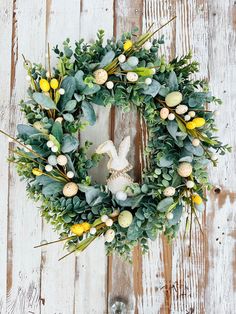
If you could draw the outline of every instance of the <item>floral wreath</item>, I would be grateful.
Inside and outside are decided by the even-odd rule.
[[[139,243],[144,253],[148,248],[148,239],[155,240],[159,233],[163,233],[169,239],[176,237],[181,221],[185,219],[186,231],[191,229],[194,217],[200,226],[198,215],[203,209],[204,190],[210,187],[206,167],[209,161],[216,167],[217,161],[217,153],[223,154],[231,148],[227,145],[223,145],[215,136],[214,112],[207,110],[207,104],[213,102],[220,105],[221,101],[210,94],[205,80],[192,80],[192,74],[198,72],[198,64],[191,61],[191,53],[167,63],[164,57],[158,54],[159,47],[163,42],[163,38],[150,40],[156,32],[149,31],[137,37],[137,28],[130,33],[125,33],[117,41],[113,38],[103,45],[104,31],[98,31],[96,41],[92,44],[88,44],[82,39],[75,43],[75,50],[71,48],[69,38],[63,44],[63,51],[56,46],[53,50],[58,57],[58,65],[51,70],[49,53],[47,70],[40,64],[32,64],[24,58],[24,64],[29,82],[28,99],[20,103],[21,110],[24,114],[28,123],[17,125],[18,134],[16,138],[2,132],[18,144],[9,160],[15,163],[19,175],[27,181],[28,196],[36,201],[40,200],[42,216],[60,233],[60,239],[49,243],[64,241],[69,252],[62,258],[76,251],[82,251],[99,236],[104,235],[108,255],[114,251],[127,258],[131,257],[132,248]],[[148,140],[145,150],[146,165],[143,170],[141,182],[134,182],[128,173],[133,168],[127,159],[130,143],[130,136],[125,137],[120,144],[118,153],[112,141],[108,140],[100,145],[91,157],[87,157],[87,151],[91,143],[87,142],[82,146],[78,139],[78,132],[89,124],[94,125],[96,121],[94,106],[115,106],[127,111],[137,108],[147,126]],[[105,153],[109,156],[108,168],[109,176],[105,185],[94,184],[89,172],[91,168],[99,166],[99,162]]]

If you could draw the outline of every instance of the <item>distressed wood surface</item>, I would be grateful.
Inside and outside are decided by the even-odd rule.
[[[136,0],[80,0],[44,0],[40,1],[18,0],[0,0],[0,93],[1,97],[0,112],[0,128],[15,135],[16,124],[23,121],[17,105],[20,99],[26,96],[25,70],[22,65],[22,53],[28,58],[37,62],[46,62],[46,49],[48,41],[52,48],[55,43],[61,43],[68,36],[73,41],[83,36],[88,42],[93,40],[99,27],[106,30],[106,37],[117,36],[135,25],[144,30],[153,22],[156,28],[174,15],[178,15],[176,21],[169,25],[158,34],[165,34],[165,45],[161,51],[168,59],[176,55],[181,55],[192,49],[196,59],[201,63],[199,77],[207,78],[215,95],[223,99],[224,104],[217,119],[220,138],[233,146],[233,153],[220,159],[218,169],[209,169],[211,180],[216,187],[207,195],[209,200],[202,218],[204,229],[204,237],[200,233],[197,226],[193,229],[192,258],[187,257],[187,242],[183,240],[183,233],[170,245],[162,237],[150,244],[150,252],[142,257],[138,247],[133,254],[133,265],[122,262],[117,256],[106,258],[102,237],[80,256],[71,256],[58,264],[57,260],[63,253],[61,244],[42,249],[33,249],[34,245],[44,240],[53,240],[57,236],[52,230],[40,217],[39,205],[27,200],[24,183],[20,182],[14,168],[5,162],[13,145],[1,136],[0,173],[1,192],[0,197],[0,314],[10,313],[15,314],[90,314],[113,313],[111,307],[114,302],[119,300],[125,303],[127,313],[156,314],[160,313],[183,314],[234,314],[236,307],[236,288],[235,201],[236,191],[235,134],[234,129],[236,98],[235,86],[236,76],[236,3],[232,0]],[[135,164],[133,174],[136,179],[140,177],[142,161],[143,125],[135,112],[126,115],[118,110],[97,107],[97,124],[89,128],[80,135],[81,143],[87,139],[93,142],[91,152],[104,140],[111,138],[118,144],[124,135],[131,135],[133,145],[129,159]],[[94,181],[104,182],[107,173],[105,161],[92,173]],[[57,60],[52,58],[53,64]]]

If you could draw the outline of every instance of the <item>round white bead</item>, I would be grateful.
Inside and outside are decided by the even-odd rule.
[[[128,72],[126,75],[128,81],[132,82],[136,82],[138,79],[138,74],[134,72]]]
[[[150,50],[152,46],[152,43],[147,41],[147,42],[144,43],[143,48],[146,50]]]
[[[126,60],[126,56],[122,54],[118,57],[118,61],[121,63],[124,63]]]
[[[111,81],[107,81],[109,82],[106,82],[106,87],[109,89],[113,89],[114,85],[115,84]]]
[[[61,166],[65,166],[66,165],[68,160],[67,161],[67,157],[63,155],[59,155],[57,158],[57,163]]]
[[[196,147],[200,145],[200,140],[196,138],[192,140],[192,145]]]
[[[116,193],[116,199],[118,200],[125,201],[127,198],[127,193],[123,192],[124,191],[120,191]]]
[[[189,111],[188,114],[191,118],[195,117],[196,113],[193,111]]]
[[[62,88],[59,89],[59,94],[62,95],[66,94],[65,93],[65,90]]]
[[[95,235],[97,231],[96,228],[92,227],[89,232],[90,232],[91,235]]]
[[[180,164],[177,170],[178,174],[182,177],[187,177],[191,175],[193,169],[191,164],[187,162],[184,162],[180,163]]]
[[[101,221],[105,223],[109,218],[107,215],[102,215],[101,217]]]
[[[73,178],[74,176],[74,175],[73,171],[68,171],[67,174],[68,179],[69,178]]]
[[[150,78],[146,78],[145,81],[146,86],[147,85],[151,85],[152,81],[152,79]]]
[[[189,180],[186,182],[186,187],[190,189],[194,187],[194,185],[195,185],[193,181]]]
[[[113,224],[113,220],[109,218],[109,220],[108,218],[105,222],[106,226],[111,227]]]
[[[174,217],[172,212],[170,212],[166,214],[166,218],[169,220],[173,219],[173,217]]]
[[[50,148],[52,148],[54,145],[52,141],[49,141],[45,144]]]
[[[175,119],[175,115],[172,113],[171,112],[168,116],[168,120],[174,120]]]
[[[45,166],[45,170],[48,172],[51,172],[53,169],[52,165],[49,164]]]
[[[188,114],[184,116],[184,120],[186,121],[190,121],[191,119],[190,114],[189,116]]]
[[[52,148],[51,146],[51,151],[55,153],[58,151],[58,147],[57,146],[53,146]]]

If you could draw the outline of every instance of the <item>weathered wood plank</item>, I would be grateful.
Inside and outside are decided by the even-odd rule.
[[[109,258],[109,271],[108,275],[109,282],[108,291],[109,289],[108,300],[109,307],[117,300],[120,300],[125,303],[128,313],[137,313],[137,305],[136,301],[142,293],[141,277],[142,267],[141,259],[139,249],[135,249],[133,256],[134,264],[130,265],[126,262],[122,261],[119,257],[115,256]],[[112,109],[111,124],[111,137],[114,141],[118,145],[125,136],[130,135],[131,137],[131,148],[129,156],[130,163],[134,165],[134,169],[131,174],[135,180],[140,180],[140,168],[141,130],[139,121],[139,117],[132,107],[131,113],[125,113],[117,109]],[[115,1],[114,16],[115,21],[114,26],[114,36],[118,36],[126,31],[130,31],[134,26],[138,26],[141,32],[142,24],[142,20],[143,1]]]
[[[235,90],[236,74],[236,56],[235,52],[236,44],[236,33],[235,18],[236,6],[235,1],[229,0],[224,2],[217,0],[216,1],[208,0],[209,10],[209,69],[210,83],[214,94],[223,99],[224,105],[219,108],[219,116],[217,116],[218,133],[224,143],[229,143],[233,148],[233,153],[219,159],[219,164],[217,170],[211,168],[211,179],[214,184],[221,187],[221,193],[217,188],[211,192],[207,206],[206,243],[207,249],[205,253],[207,271],[205,281],[206,288],[205,293],[205,306],[206,312],[234,313],[236,306],[236,279],[235,275],[236,267],[236,234],[235,230],[236,222],[235,207],[236,195],[235,162],[236,158],[235,151],[235,119],[236,95]],[[213,111],[216,108],[212,106]]]
[[[102,237],[95,241],[87,251],[82,253],[77,259],[75,283],[75,304],[74,313],[93,313],[98,314],[103,313],[107,313],[107,302],[106,298],[107,294],[107,278],[106,274],[107,270],[107,258],[105,253],[104,238]],[[113,36],[113,1],[105,0],[98,0],[86,1],[81,1],[80,26],[80,38],[84,38],[88,42],[94,41],[98,29],[105,29],[105,40]],[[109,116],[110,110],[97,105],[96,112],[97,121],[95,125],[91,127],[89,126],[79,135],[82,143],[86,140],[91,141],[93,144],[90,149],[89,153],[93,153],[99,144],[109,139]],[[93,182],[97,182],[104,183],[107,175],[107,161],[103,160],[96,169],[91,171]]]
[[[0,78],[1,89],[0,94],[1,98],[0,111],[0,128],[9,131],[9,115],[10,103],[11,63],[11,55],[12,27],[13,5],[7,1],[0,1],[0,27],[1,31],[0,44],[0,69],[1,67]],[[9,175],[9,167],[5,160],[8,158],[8,139],[1,136],[0,140],[1,144],[0,165],[1,163],[0,180],[1,184],[0,205],[1,228],[0,231],[0,250],[1,254],[0,265],[0,313],[3,314],[6,312],[6,308],[7,276],[7,246],[8,234],[7,230],[8,224],[8,211]]]
[[[14,166],[12,165],[9,172],[10,188],[9,193],[8,232],[7,287],[7,313],[17,313],[22,314],[31,312],[36,313],[40,313],[40,304],[39,300],[40,292],[40,251],[32,250],[35,243],[40,242],[41,232],[41,221],[39,212],[31,201],[27,200],[25,188],[25,183],[20,181]],[[39,2],[21,1],[14,0],[13,7],[12,50],[11,73],[11,100],[10,109],[8,112],[10,123],[10,133],[15,135],[16,129],[16,124],[22,121],[22,117],[19,113],[18,103],[21,98],[26,97],[27,82],[23,79],[26,75],[21,54],[22,53],[29,58],[35,60],[41,60],[44,51],[45,27],[45,18],[44,1]]]

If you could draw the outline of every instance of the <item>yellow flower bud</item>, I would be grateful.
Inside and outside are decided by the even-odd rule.
[[[87,222],[83,222],[81,225],[84,231],[85,232],[89,231],[91,227],[89,223]]]
[[[205,123],[206,122],[204,118],[198,117],[200,118],[194,118],[193,121],[194,125],[195,123],[195,127],[202,127]]]
[[[58,88],[59,84],[58,80],[54,78],[50,81],[50,85],[53,90],[54,88],[54,90]]]
[[[126,51],[130,49],[133,45],[132,41],[130,40],[126,40],[123,46],[124,51]]]
[[[187,122],[186,124],[186,128],[190,130],[196,129],[195,128],[196,126],[194,122],[192,120],[191,122]]]
[[[77,234],[75,235],[80,236],[84,233],[84,229],[81,224],[76,224],[72,225],[70,229],[72,233]]]
[[[192,200],[195,204],[199,205],[203,202],[201,196],[197,194],[195,194],[192,196]]]
[[[40,80],[39,84],[42,91],[47,92],[50,90],[50,86],[48,81],[45,79],[40,79]]]
[[[35,176],[41,176],[43,173],[43,171],[38,168],[34,168],[33,167],[32,172]]]

